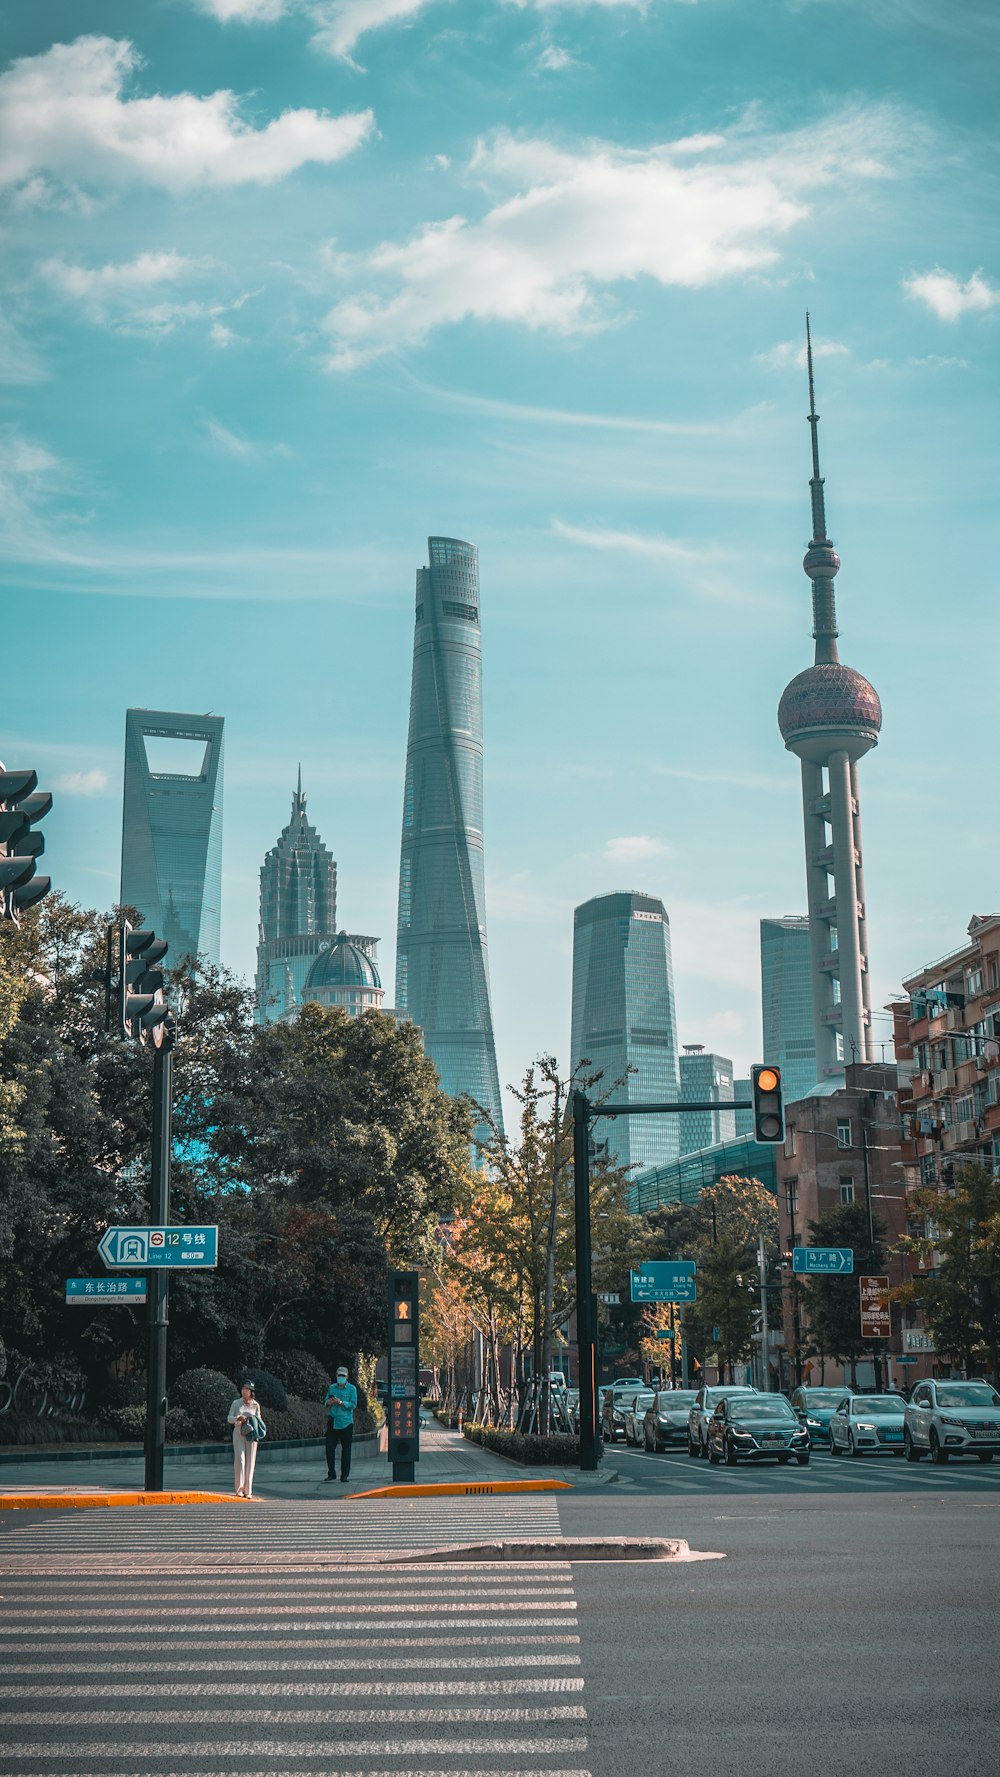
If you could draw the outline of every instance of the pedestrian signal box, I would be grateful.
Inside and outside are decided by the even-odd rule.
[[[392,1465],[394,1481],[414,1481],[414,1462],[419,1459],[419,1275],[416,1271],[390,1272],[389,1286],[388,1363],[387,1413],[388,1419],[388,1457]]]

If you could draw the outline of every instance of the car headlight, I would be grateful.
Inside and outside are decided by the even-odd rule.
[[[813,1429],[822,1429],[822,1422],[812,1418],[807,1418],[806,1422],[807,1426]]]
[[[752,1440],[752,1434],[747,1430],[737,1427],[731,1427],[732,1435],[736,1438],[747,1440]]]
[[[968,1429],[965,1422],[959,1418],[943,1414],[941,1416],[941,1423],[957,1427],[964,1430]]]

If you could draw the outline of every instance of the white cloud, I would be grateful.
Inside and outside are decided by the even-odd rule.
[[[774,370],[783,370],[791,368],[805,369],[807,358],[805,339],[784,341],[764,352],[756,354],[756,360]],[[841,342],[814,338],[812,344],[813,358],[817,359],[850,355],[850,347]]]
[[[221,22],[266,23],[273,22],[282,17],[286,9],[284,0],[195,0],[200,9]]]
[[[246,293],[228,301],[210,301],[176,297],[156,297],[164,287],[173,288],[213,270],[212,260],[189,258],[172,251],[142,253],[133,260],[91,267],[54,258],[40,263],[36,273],[64,301],[74,305],[83,317],[96,325],[106,325],[118,332],[163,337],[192,322],[210,321],[209,336],[214,345],[227,345],[238,336],[216,318],[243,307],[250,297]]]
[[[963,283],[955,274],[936,268],[930,272],[912,276],[904,280],[903,289],[908,296],[922,302],[940,319],[949,323],[956,323],[966,312],[986,312],[1000,303],[1000,290],[987,282],[978,270]]]
[[[634,835],[608,839],[604,847],[603,856],[608,863],[625,866],[638,865],[670,856],[670,850],[660,839],[647,835]]]
[[[542,71],[558,72],[577,65],[577,59],[568,51],[558,45],[548,45],[542,51],[538,57],[536,65]]]
[[[49,373],[35,349],[23,335],[10,318],[0,314],[0,384],[29,384],[47,380]]]
[[[60,793],[71,796],[91,797],[103,794],[108,788],[109,781],[105,771],[96,768],[88,771],[75,771],[64,774],[55,780],[54,787]]]
[[[573,526],[556,519],[552,525],[552,532],[568,541],[595,550],[639,557],[673,571],[674,577],[690,591],[713,602],[731,605],[761,604],[765,601],[748,591],[744,577],[731,554],[715,545],[696,545],[653,534],[613,529],[601,529]]]
[[[278,457],[290,459],[294,454],[288,446],[282,443],[272,445],[260,444],[209,416],[203,423],[203,429],[210,444],[222,455],[247,463],[258,462],[268,457]]]
[[[385,26],[411,20],[434,0],[320,0],[310,9],[317,26],[312,40],[313,48],[348,61],[362,35]]]
[[[331,163],[354,151],[371,133],[374,121],[371,111],[333,116],[310,109],[288,110],[259,130],[242,120],[238,97],[225,89],[201,98],[190,93],[126,98],[123,91],[140,66],[138,55],[129,41],[93,36],[57,45],[37,56],[18,59],[0,78],[0,184],[17,185],[41,173],[72,180],[85,165],[91,178],[115,181],[139,180],[170,189],[200,186],[226,187],[273,183],[309,162]]]
[[[717,147],[666,144],[638,151],[598,142],[572,152],[545,140],[517,139],[504,131],[478,146],[468,169],[478,183],[504,194],[477,221],[458,215],[426,224],[410,241],[382,243],[369,253],[334,257],[332,269],[355,288],[331,309],[326,322],[332,341],[331,368],[347,370],[396,348],[422,342],[433,328],[469,319],[510,323],[572,335],[598,330],[621,319],[609,292],[643,278],[691,290],[770,268],[786,235],[809,216],[816,192],[833,183],[849,202],[863,183],[887,174],[887,158],[901,151],[899,118],[887,111],[850,109],[801,133],[770,137],[740,129]]]

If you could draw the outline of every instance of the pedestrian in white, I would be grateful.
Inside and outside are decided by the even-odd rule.
[[[258,1440],[248,1438],[245,1434],[245,1426],[250,1417],[261,1418],[261,1408],[254,1396],[254,1383],[246,1380],[241,1387],[241,1396],[234,1399],[228,1413],[228,1421],[233,1427],[234,1473],[234,1489],[238,1497],[251,1498]]]

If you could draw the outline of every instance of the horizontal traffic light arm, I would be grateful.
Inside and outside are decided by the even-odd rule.
[[[748,1110],[754,1108],[750,1099],[721,1100],[716,1098],[708,1101],[689,1101],[664,1104],[660,1103],[616,1105],[588,1104],[588,1114],[590,1118],[602,1116],[625,1116],[655,1114],[685,1114],[689,1112]]]

